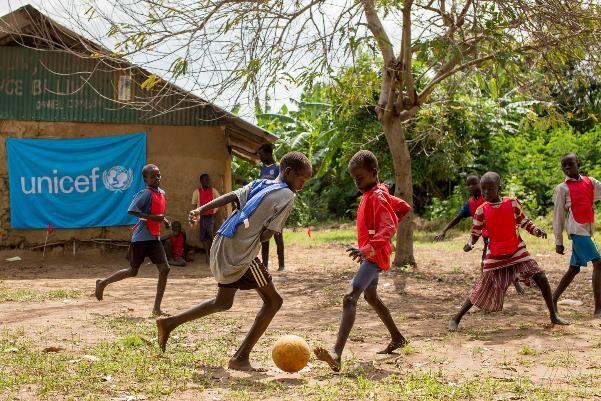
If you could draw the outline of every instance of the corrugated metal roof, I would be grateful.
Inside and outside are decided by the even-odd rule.
[[[119,82],[120,76],[129,76],[131,69],[116,70],[105,65],[102,61],[89,58],[82,58],[60,51],[43,51],[21,47],[2,46],[0,50],[0,119],[91,122],[118,123],[138,123],[168,125],[189,125],[193,126],[225,124],[216,111],[215,107],[183,92],[177,92],[167,85],[159,85],[167,94],[158,97],[140,88],[140,83],[146,79],[139,70],[132,73],[131,103],[118,102]]]

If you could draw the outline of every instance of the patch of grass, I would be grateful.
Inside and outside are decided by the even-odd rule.
[[[524,345],[520,350],[519,353],[522,355],[536,355],[537,353],[537,351],[529,346],[528,345]]]
[[[567,368],[572,366],[576,363],[576,359],[569,350],[565,352],[559,353],[552,356],[550,360],[544,363],[546,366],[553,367],[563,367]]]
[[[477,346],[473,348],[472,348],[471,352],[472,356],[472,358],[475,358],[479,356],[483,355],[484,352],[482,347],[478,346]]]
[[[12,289],[8,288],[0,288],[0,303],[7,302],[40,302],[48,300],[53,300],[72,299],[79,298],[84,296],[84,292],[80,290],[73,290],[61,289],[46,291],[42,291],[33,289],[23,288]]]
[[[412,342],[407,342],[401,349],[403,354],[406,356],[412,355],[418,353],[418,351],[416,347],[414,346]]]

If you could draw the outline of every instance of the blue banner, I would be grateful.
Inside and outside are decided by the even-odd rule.
[[[127,213],[130,202],[137,191],[144,187],[141,171],[146,161],[146,133],[132,135],[78,139],[28,139],[6,138],[6,151],[8,159],[11,223],[12,228],[46,228],[50,225],[56,228],[77,228],[128,225],[135,223],[137,219]]]

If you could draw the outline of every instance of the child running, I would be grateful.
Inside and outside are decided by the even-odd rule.
[[[472,218],[478,207],[485,202],[484,198],[481,193],[480,178],[478,175],[469,175],[466,180],[466,186],[470,195],[470,196],[454,219],[449,222],[442,232],[435,236],[435,241],[444,241],[447,231],[449,230],[459,223],[463,218]],[[487,252],[489,240],[488,236],[488,232],[485,227],[482,230],[483,247],[482,254],[482,260],[481,265],[483,265]],[[524,294],[525,292],[517,280],[513,283],[516,290],[519,294]]]
[[[340,371],[342,353],[355,320],[357,300],[363,292],[365,299],[375,311],[390,333],[392,341],[378,354],[388,354],[407,343],[394,322],[389,310],[378,296],[377,289],[380,272],[390,270],[390,255],[392,250],[390,240],[395,233],[398,223],[410,210],[410,206],[404,201],[389,194],[387,186],[378,182],[378,160],[372,152],[362,149],[352,157],[348,165],[349,172],[362,195],[357,214],[357,230],[358,248],[348,248],[349,256],[360,263],[359,269],[352,280],[350,288],[343,298],[343,312],[336,343],[332,352],[318,346],[314,351],[316,357],[325,362],[336,372]]]
[[[146,188],[138,192],[134,198],[129,208],[128,213],[140,219],[133,229],[132,237],[127,256],[130,264],[130,268],[119,270],[106,279],[100,279],[96,281],[95,296],[98,300],[102,300],[104,290],[110,284],[131,277],[135,277],[145,258],[148,257],[157,266],[159,273],[157,288],[153,310],[153,314],[158,315],[162,314],[161,309],[161,303],[166,286],[170,269],[164,248],[160,239],[160,227],[162,222],[169,229],[170,223],[165,216],[166,205],[165,200],[165,192],[159,187],[161,179],[160,169],[155,165],[149,164],[143,167],[142,173]]]
[[[526,249],[526,245],[516,230],[517,224],[534,236],[546,238],[546,233],[525,216],[518,199],[506,197],[500,199],[499,192],[501,183],[499,174],[493,172],[488,172],[481,177],[481,189],[486,202],[477,209],[474,215],[470,241],[464,246],[464,251],[469,252],[482,234],[482,229],[485,225],[489,234],[489,246],[486,257],[483,263],[483,271],[478,282],[459,311],[448,324],[448,330],[456,331],[462,318],[473,305],[488,311],[502,311],[505,295],[508,287],[513,281],[520,280],[529,286],[531,278],[540,289],[550,314],[550,319],[553,324],[565,325],[569,323],[558,316],[553,305],[551,290],[546,276]]]
[[[238,350],[230,360],[228,365],[230,369],[251,371],[262,370],[253,367],[249,360],[249,355],[256,343],[263,334],[281,306],[283,301],[272,282],[272,277],[257,256],[260,250],[262,242],[268,239],[275,233],[281,231],[293,207],[296,192],[300,191],[313,174],[310,162],[305,155],[299,152],[290,152],[281,159],[279,176],[274,180],[259,179],[242,188],[224,195],[190,212],[190,220],[195,223],[205,210],[214,209],[232,203],[236,204],[237,210],[229,216],[218,231],[211,250],[210,269],[218,283],[216,297],[205,301],[192,308],[172,317],[157,319],[158,339],[159,347],[164,351],[170,334],[178,325],[215,313],[225,311],[231,308],[237,291],[255,289],[264,302],[253,324]]]
[[[557,301],[576,276],[580,271],[581,266],[586,266],[590,260],[593,265],[592,282],[594,298],[594,315],[601,318],[601,257],[592,237],[594,229],[594,212],[593,205],[595,200],[601,200],[601,182],[591,177],[583,176],[579,172],[580,162],[576,153],[568,153],[561,158],[561,167],[567,179],[556,187],[554,194],[554,214],[553,225],[556,243],[556,253],[564,255],[563,234],[564,226],[572,243],[572,253],[568,270],[562,278],[553,295],[553,302],[557,311]]]

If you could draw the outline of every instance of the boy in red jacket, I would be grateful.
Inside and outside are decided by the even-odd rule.
[[[582,265],[586,266],[589,261],[593,264],[592,282],[594,298],[594,315],[601,318],[601,257],[592,237],[594,229],[594,212],[593,205],[596,200],[601,200],[601,182],[592,177],[580,175],[580,162],[576,153],[569,153],[562,156],[561,163],[562,169],[567,178],[556,187],[554,194],[554,216],[553,225],[556,242],[556,252],[563,255],[565,249],[563,243],[563,232],[565,228],[572,243],[572,253],[568,270],[562,278],[553,296],[554,305],[557,311],[557,301],[579,272]]]
[[[405,201],[390,195],[387,186],[378,182],[378,160],[372,152],[362,149],[352,157],[349,163],[349,172],[362,196],[357,215],[357,226],[358,248],[348,248],[349,256],[360,262],[360,266],[351,283],[351,287],[343,299],[343,313],[336,343],[332,353],[321,347],[314,349],[315,356],[329,365],[332,370],[339,371],[341,366],[341,358],[344,347],[354,323],[358,298],[363,293],[365,299],[375,311],[390,333],[391,340],[387,347],[378,353],[389,354],[406,343],[406,339],[401,334],[392,318],[389,310],[378,296],[377,287],[380,272],[390,270],[391,238],[395,234],[399,221],[412,209]]]
[[[488,228],[489,240],[489,248],[481,266],[483,271],[479,280],[459,311],[450,321],[448,325],[449,331],[456,331],[462,318],[473,305],[488,311],[499,311],[503,309],[504,298],[509,285],[517,280],[530,284],[530,280],[534,281],[540,290],[549,311],[551,323],[565,325],[569,323],[558,316],[553,305],[551,290],[547,277],[526,249],[526,245],[517,232],[516,226],[523,228],[531,234],[538,237],[546,238],[547,234],[524,215],[519,200],[512,198],[499,196],[500,184],[500,176],[494,172],[488,172],[481,177],[481,189],[486,202],[477,209],[473,218],[473,225],[470,239],[464,247],[464,251],[469,252],[482,234],[483,227]]]

